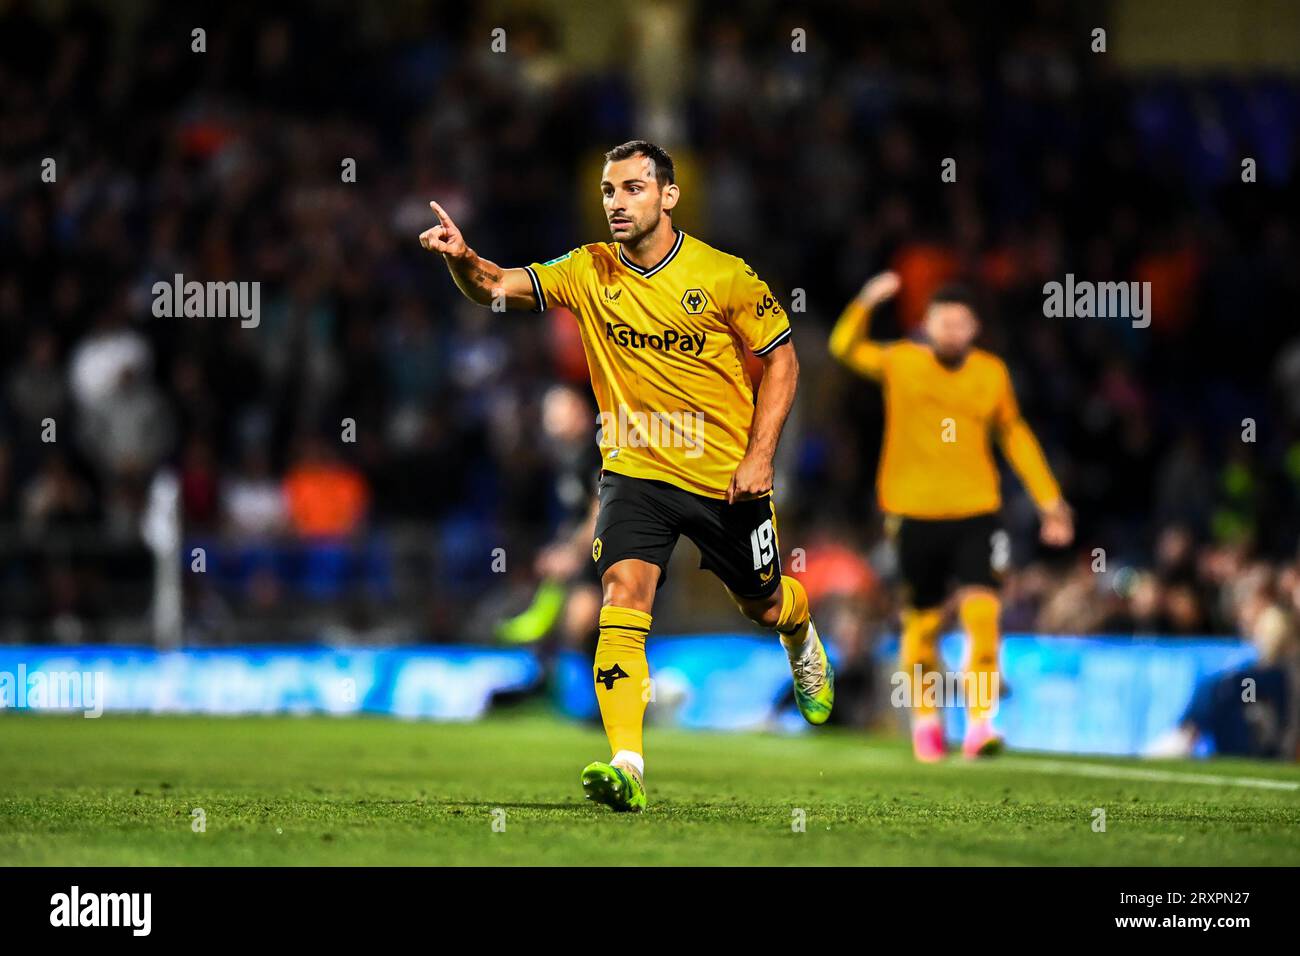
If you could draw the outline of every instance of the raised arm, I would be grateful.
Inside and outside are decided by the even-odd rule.
[[[419,236],[422,247],[429,251],[441,254],[459,290],[469,299],[477,304],[489,306],[502,297],[506,308],[537,310],[539,305],[531,278],[524,268],[504,268],[479,256],[467,245],[461,232],[442,207],[436,202],[431,201],[430,206],[440,222]]]
[[[866,282],[858,294],[843,310],[830,336],[829,350],[836,359],[862,376],[879,379],[883,371],[884,349],[882,345],[868,338],[872,312],[880,304],[896,294],[901,284],[898,275],[890,270],[874,276]]]

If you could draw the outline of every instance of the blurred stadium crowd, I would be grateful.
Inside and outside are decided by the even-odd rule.
[[[222,4],[205,17],[164,3],[59,5],[54,12],[19,1],[0,10],[0,527],[1,640],[115,640],[111,619],[148,602],[151,574],[138,531],[159,468],[178,474],[186,545],[207,548],[207,574],[185,576],[190,640],[246,640],[258,620],[269,637],[318,637],[326,622],[358,635],[429,641],[482,638],[535,584],[533,556],[581,511],[595,423],[578,334],[567,314],[499,316],[467,305],[415,240],[437,197],[483,253],[506,265],[533,262],[607,236],[591,227],[599,153],[644,131],[633,69],[612,49],[604,67],[573,66],[558,25],[542,12],[500,20],[472,5],[320,5],[272,15],[255,4]],[[953,276],[973,280],[982,296],[988,346],[1008,358],[1022,403],[1078,513],[1079,546],[1068,555],[1039,553],[1033,509],[1011,479],[1004,510],[1015,541],[1005,629],[1156,634],[1237,633],[1291,647],[1300,600],[1300,329],[1294,321],[1300,261],[1300,86],[1276,75],[1130,77],[1088,49],[1091,19],[1064,5],[814,5],[794,16],[771,4],[692,8],[679,63],[690,77],[671,148],[683,169],[687,229],[751,262],[786,302],[801,288],[808,308],[792,315],[804,376],[779,461],[783,548],[800,549],[807,582],[850,654],[891,626],[890,561],[872,491],[881,423],[879,390],[831,365],[824,340],[839,309],[869,275],[888,265],[903,275],[903,296],[876,324],[881,335],[909,334],[932,287]],[[1072,272],[1081,278],[1151,281],[1154,322],[1044,318],[1042,285]],[[262,282],[260,325],[247,330],[235,319],[153,318],[151,286],[173,278]],[[710,580],[683,574],[655,618],[665,630],[739,623]],[[558,387],[583,394],[592,427],[543,427],[543,407]],[[488,36],[502,22],[509,52],[491,53]],[[808,53],[790,51],[792,27],[808,29]],[[940,183],[942,158],[958,158],[957,182]],[[206,28],[206,53],[191,52],[193,27]],[[1241,182],[1244,156],[1257,160],[1257,182]],[[342,159],[356,160],[356,182],[341,181]],[[41,181],[44,158],[56,160],[56,182]]]

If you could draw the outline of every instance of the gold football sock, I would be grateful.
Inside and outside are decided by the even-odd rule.
[[[967,596],[960,602],[959,613],[962,625],[969,638],[969,647],[966,671],[975,681],[967,683],[967,705],[968,717],[973,720],[988,718],[997,710],[999,685],[999,630],[1000,600],[994,594],[983,592]],[[968,699],[973,691],[974,699]]]
[[[912,718],[932,717],[937,713],[936,700],[926,698],[923,680],[925,674],[938,671],[938,639],[943,617],[942,608],[921,609],[905,609],[902,613],[902,630],[899,667],[911,687],[910,700]]]
[[[810,608],[806,591],[800,582],[784,575],[781,579],[782,601],[780,616],[775,626],[781,641],[786,650],[791,653],[801,650],[808,632],[806,625],[810,620]]]
[[[642,760],[644,710],[651,695],[645,646],[653,615],[643,611],[615,606],[604,606],[599,614],[599,634],[593,669],[596,695],[612,754],[630,753]]]

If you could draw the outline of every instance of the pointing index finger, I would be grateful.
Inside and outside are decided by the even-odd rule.
[[[440,223],[443,227],[449,227],[453,225],[451,219],[442,207],[435,201],[430,201],[429,204],[431,208],[435,213],[439,219]]]

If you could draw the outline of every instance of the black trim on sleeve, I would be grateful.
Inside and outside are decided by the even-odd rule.
[[[785,343],[791,337],[792,331],[788,326],[784,331],[779,334],[775,339],[765,346],[754,351],[755,356],[762,356],[769,353],[777,347]]]
[[[530,278],[538,305],[533,311],[540,313],[545,312],[545,297],[539,279],[531,266],[524,267]]]

